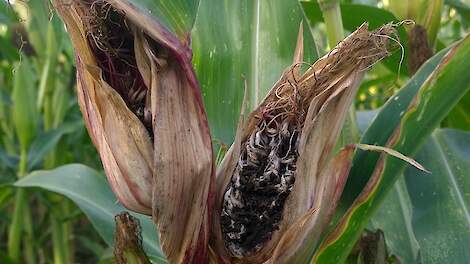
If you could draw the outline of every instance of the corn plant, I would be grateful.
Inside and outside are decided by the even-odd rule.
[[[1,158],[2,210],[6,210],[8,218],[4,219],[7,224],[2,228],[2,237],[5,242],[5,253],[1,262],[25,263],[37,263],[41,255],[45,258],[52,259],[57,263],[66,263],[73,261],[72,224],[73,215],[78,211],[74,205],[57,194],[30,192],[8,188],[16,179],[20,179],[32,170],[43,169],[50,169],[74,160],[74,155],[81,155],[77,148],[75,154],[70,142],[89,141],[85,136],[81,119],[73,92],[74,78],[74,66],[67,62],[71,55],[70,43],[65,41],[65,33],[58,16],[51,16],[51,9],[45,1],[35,1],[12,6],[6,2],[2,2],[2,22],[6,27],[2,35],[2,67],[1,75],[2,81],[0,106],[1,110],[2,139]],[[34,239],[42,235],[52,243],[43,247],[40,239]],[[63,136],[68,135],[69,139]]]
[[[467,72],[470,55],[470,35],[461,32],[452,44],[440,42],[438,33],[442,13],[458,10],[465,16],[466,5],[439,1],[387,1],[383,7],[336,1],[233,1],[189,0],[167,1],[135,0],[55,0],[51,3],[64,24],[73,49],[62,52],[55,47],[56,30],[57,16],[50,20],[47,37],[45,59],[29,58],[22,49],[13,75],[11,125],[5,124],[5,161],[13,160],[20,179],[4,190],[16,194],[9,236],[8,261],[34,263],[38,246],[30,245],[22,235],[35,227],[31,220],[22,227],[20,217],[31,218],[26,187],[37,187],[68,197],[86,214],[98,233],[114,251],[116,263],[397,263],[461,261],[469,254],[458,245],[470,241],[469,224],[467,155],[470,148],[468,132],[437,127],[467,126],[458,119],[467,116],[465,101],[470,87]],[[86,128],[102,162],[105,179],[97,169],[81,164],[59,166],[60,149],[54,145],[46,149],[43,170],[26,174],[37,167],[26,165],[36,129],[55,130],[63,122],[65,113],[55,110],[54,94],[65,88],[57,79],[57,54],[68,54],[76,67],[76,95]],[[54,229],[58,218],[52,215],[53,262],[65,263],[74,259],[72,248],[65,238],[70,230],[70,224]],[[384,89],[381,107],[373,112],[357,112],[363,93],[379,86]],[[435,223],[441,230],[420,229],[426,219],[420,218],[420,213],[438,217],[452,215],[452,224]],[[61,201],[53,207],[68,212],[74,208],[67,200],[47,192],[47,200]],[[420,193],[438,193],[434,206],[430,206]],[[35,69],[42,74],[39,81],[30,79]],[[445,240],[449,247],[441,251],[434,248]],[[451,199],[442,190],[444,185],[451,189]],[[42,34],[31,31],[31,43]],[[32,70],[28,60],[38,60]],[[23,103],[37,95],[37,102]],[[319,33],[326,33],[328,45]],[[82,163],[79,152],[74,160]],[[14,156],[20,156],[17,166]],[[26,254],[20,258],[20,248]]]

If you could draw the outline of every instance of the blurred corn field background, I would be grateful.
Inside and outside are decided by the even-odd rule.
[[[172,10],[194,18],[191,34],[194,66],[201,87],[218,161],[232,143],[243,98],[244,81],[247,81],[251,108],[260,101],[290,63],[294,52],[299,24],[303,21],[306,57],[310,63],[325,54],[346,35],[366,21],[372,30],[385,23],[413,20],[398,27],[400,45],[391,57],[375,65],[367,72],[354,101],[352,128],[357,130],[347,141],[381,145],[385,146],[395,129],[400,129],[399,139],[391,147],[413,157],[432,173],[426,174],[390,159],[379,183],[366,197],[374,210],[349,212],[361,227],[357,233],[352,222],[336,240],[351,245],[344,248],[339,244],[328,244],[316,258],[317,263],[336,263],[331,256],[346,255],[348,263],[382,263],[373,261],[381,258],[394,263],[467,263],[470,258],[468,247],[470,243],[470,77],[470,1],[462,0],[381,1],[367,0],[318,1],[278,0],[244,0],[236,1],[200,0],[188,10]],[[48,0],[0,0],[0,263],[109,263],[113,257],[114,215],[126,210],[119,204],[108,186],[99,157],[87,133],[77,101],[75,55],[64,25]],[[343,214],[354,201],[371,175],[380,154],[358,151],[340,205]],[[141,221],[143,247],[154,263],[166,263],[157,240],[156,230],[148,217],[133,213]],[[425,34],[417,48],[413,29],[417,25],[423,26]]]

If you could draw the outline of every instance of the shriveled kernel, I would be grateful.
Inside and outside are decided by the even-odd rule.
[[[226,189],[221,216],[221,226],[226,248],[235,256],[240,257],[248,255],[257,251],[270,239],[274,231],[278,230],[282,217],[285,202],[291,191],[295,181],[296,162],[298,155],[297,151],[303,115],[299,110],[300,97],[294,92],[288,101],[279,99],[275,104],[267,106],[256,128],[242,145],[242,149],[230,183]]]
[[[362,72],[384,57],[390,55],[388,42],[396,33],[394,25],[390,24],[370,33],[365,24],[353,34],[347,38],[321,59],[309,67],[304,73],[300,73],[301,62],[294,63],[283,75],[247,123],[241,139],[240,151],[237,155],[238,160],[224,193],[220,216],[220,224],[225,247],[231,256],[239,258],[250,257],[261,251],[271,240],[275,232],[280,229],[285,212],[285,204],[290,195],[297,177],[297,162],[302,133],[307,126],[307,135],[311,132],[312,124],[320,113],[325,110],[323,106],[330,104],[329,100],[349,88],[351,84],[356,85],[354,78],[362,78]],[[311,115],[307,125],[305,120],[307,113]],[[330,122],[341,122],[340,118]],[[312,103],[314,110],[308,109]]]

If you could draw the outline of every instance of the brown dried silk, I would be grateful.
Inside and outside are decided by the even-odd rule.
[[[386,25],[373,32],[369,32],[365,23],[329,53],[302,72],[303,38],[300,30],[293,65],[288,68],[263,101],[247,118],[242,114],[235,141],[214,176],[212,145],[200,92],[191,63],[191,53],[186,41],[181,41],[150,16],[144,15],[129,0],[82,0],[78,1],[54,0],[54,4],[65,22],[76,52],[79,103],[90,135],[100,154],[109,183],[120,202],[129,209],[152,216],[158,228],[162,249],[170,263],[204,263],[208,261],[220,263],[277,263],[305,261],[319,240],[334,211],[348,175],[353,149],[347,147],[332,158],[332,153],[348,109],[367,68],[388,55],[388,40],[396,35],[392,25]]]

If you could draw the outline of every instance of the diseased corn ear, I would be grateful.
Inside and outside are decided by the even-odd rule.
[[[96,137],[98,144],[98,148],[110,185],[120,201],[131,210],[146,214],[151,214],[151,192],[153,168],[152,159],[152,147],[150,138],[146,129],[138,119],[127,107],[119,95],[105,82],[101,78],[92,80],[96,85],[94,91],[88,91],[94,94],[95,98],[91,104],[96,106],[97,112],[97,117],[90,125],[97,128]],[[85,86],[81,83],[80,86],[85,94]]]
[[[227,196],[227,187],[232,179],[234,181],[232,176],[236,166],[242,162],[241,153],[246,150],[242,150],[242,141],[246,141],[246,139],[257,124],[253,120],[258,120],[258,116],[260,107],[245,118],[244,112],[246,100],[245,98],[241,116],[238,127],[234,144],[233,144],[219,168],[217,175],[218,188],[218,195],[216,199],[214,221],[218,225],[214,227],[216,240],[218,242],[212,243],[214,247],[218,248],[219,260],[245,263],[258,263],[263,261],[267,256],[263,254],[251,254],[259,250],[255,248],[244,252],[243,246],[232,244],[232,249],[226,250],[227,243],[224,240],[221,230],[220,215],[226,208],[222,209],[222,204]],[[300,67],[303,57],[303,25],[301,22],[299,30],[296,47],[294,54],[293,64],[292,68],[287,71],[284,76],[276,85],[278,88],[290,75],[293,79],[300,77]],[[274,233],[270,243],[277,240],[278,233]],[[272,95],[274,87],[271,92],[263,101],[263,103],[270,103],[265,99]],[[252,136],[252,142],[259,140],[259,136]],[[261,225],[256,226],[261,230],[265,227]],[[234,259],[230,260],[234,254],[239,255]],[[276,199],[272,199],[272,202],[276,202]],[[258,235],[252,235],[255,237]]]
[[[395,35],[395,31],[392,25],[386,25],[373,32],[368,31],[367,24],[364,24],[340,43],[328,54],[316,62],[303,76],[298,82],[308,84],[314,90],[305,120],[299,145],[299,158],[297,164],[296,182],[291,195],[285,205],[284,214],[285,219],[283,223],[287,226],[295,226],[295,221],[313,209],[317,210],[310,222],[311,226],[305,225],[302,234],[310,234],[310,244],[316,244],[332,214],[335,209],[349,170],[350,159],[353,152],[351,148],[346,148],[335,158],[331,160],[331,154],[336,144],[348,110],[353,101],[358,88],[367,68],[386,56],[390,55],[388,42],[388,38]],[[335,183],[335,192],[334,196],[327,190],[329,185],[324,182],[337,173],[341,173],[340,181]],[[324,193],[330,193],[328,199],[323,199]],[[299,253],[294,259],[303,255]]]
[[[83,11],[77,5],[63,3],[59,1],[54,1],[56,6],[65,23],[76,52],[77,76],[77,93],[81,110],[90,135],[100,155],[110,186],[120,202],[128,208],[134,211],[150,215],[151,213],[153,163],[152,144],[147,131],[138,118],[131,112],[122,98],[107,82],[103,80],[102,70],[98,65],[97,60],[87,40],[86,26]]]
[[[305,215],[301,217],[293,224],[289,228],[282,236],[270,260],[271,263],[307,263],[311,256],[312,250],[317,247],[323,232],[331,220],[347,179],[351,165],[353,155],[355,147],[349,146],[340,151],[319,174],[317,183],[315,187],[316,198],[312,206]]]
[[[246,120],[246,113],[248,106],[248,88],[246,80],[245,81],[244,96],[240,112],[237,129],[234,142],[225,155],[224,158],[217,169],[216,176],[216,186],[215,199],[213,208],[211,240],[210,248],[211,252],[210,257],[211,262],[216,263],[229,263],[231,258],[225,247],[221,231],[220,218],[225,190],[231,178],[237,162],[239,158],[243,130]]]
[[[313,95],[309,105],[299,145],[299,156],[296,183],[294,187],[293,195],[289,198],[288,205],[291,210],[285,221],[289,222],[311,208],[316,195],[313,191],[317,185],[318,177],[329,161],[331,153],[336,143],[349,108],[352,103],[367,68],[379,60],[389,55],[388,37],[394,35],[395,31],[392,25],[386,25],[373,32],[368,31],[367,24],[364,24],[340,43],[328,54],[319,60],[307,71],[299,82],[304,83],[313,88]]]
[[[211,138],[199,88],[191,62],[191,51],[187,43],[182,42],[151,16],[139,13],[129,1],[55,0],[54,3],[66,25],[75,49],[77,65],[79,103],[90,135],[100,154],[108,180],[119,201],[132,210],[152,216],[159,230],[161,248],[170,263],[205,263],[208,258],[209,225],[215,185]]]
[[[353,150],[348,148],[340,153],[337,158],[331,160],[331,153],[336,143],[347,112],[367,68],[390,54],[388,43],[390,36],[395,36],[395,31],[392,25],[386,25],[373,32],[368,31],[367,24],[363,24],[329,53],[319,60],[304,73],[300,72],[302,48],[301,29],[299,36],[293,64],[287,69],[262,102],[249,116],[243,127],[240,138],[232,147],[219,169],[223,178],[219,180],[216,210],[219,217],[220,227],[216,227],[213,244],[215,248],[223,242],[226,248],[217,250],[226,262],[241,263],[262,263],[268,261],[275,263],[299,259],[305,255],[296,252],[302,249],[303,243],[316,244],[331,216],[335,208],[345,182]],[[303,242],[299,242],[288,232],[296,232]],[[287,247],[295,249],[292,255],[284,252]],[[304,234],[312,235],[305,239]]]

